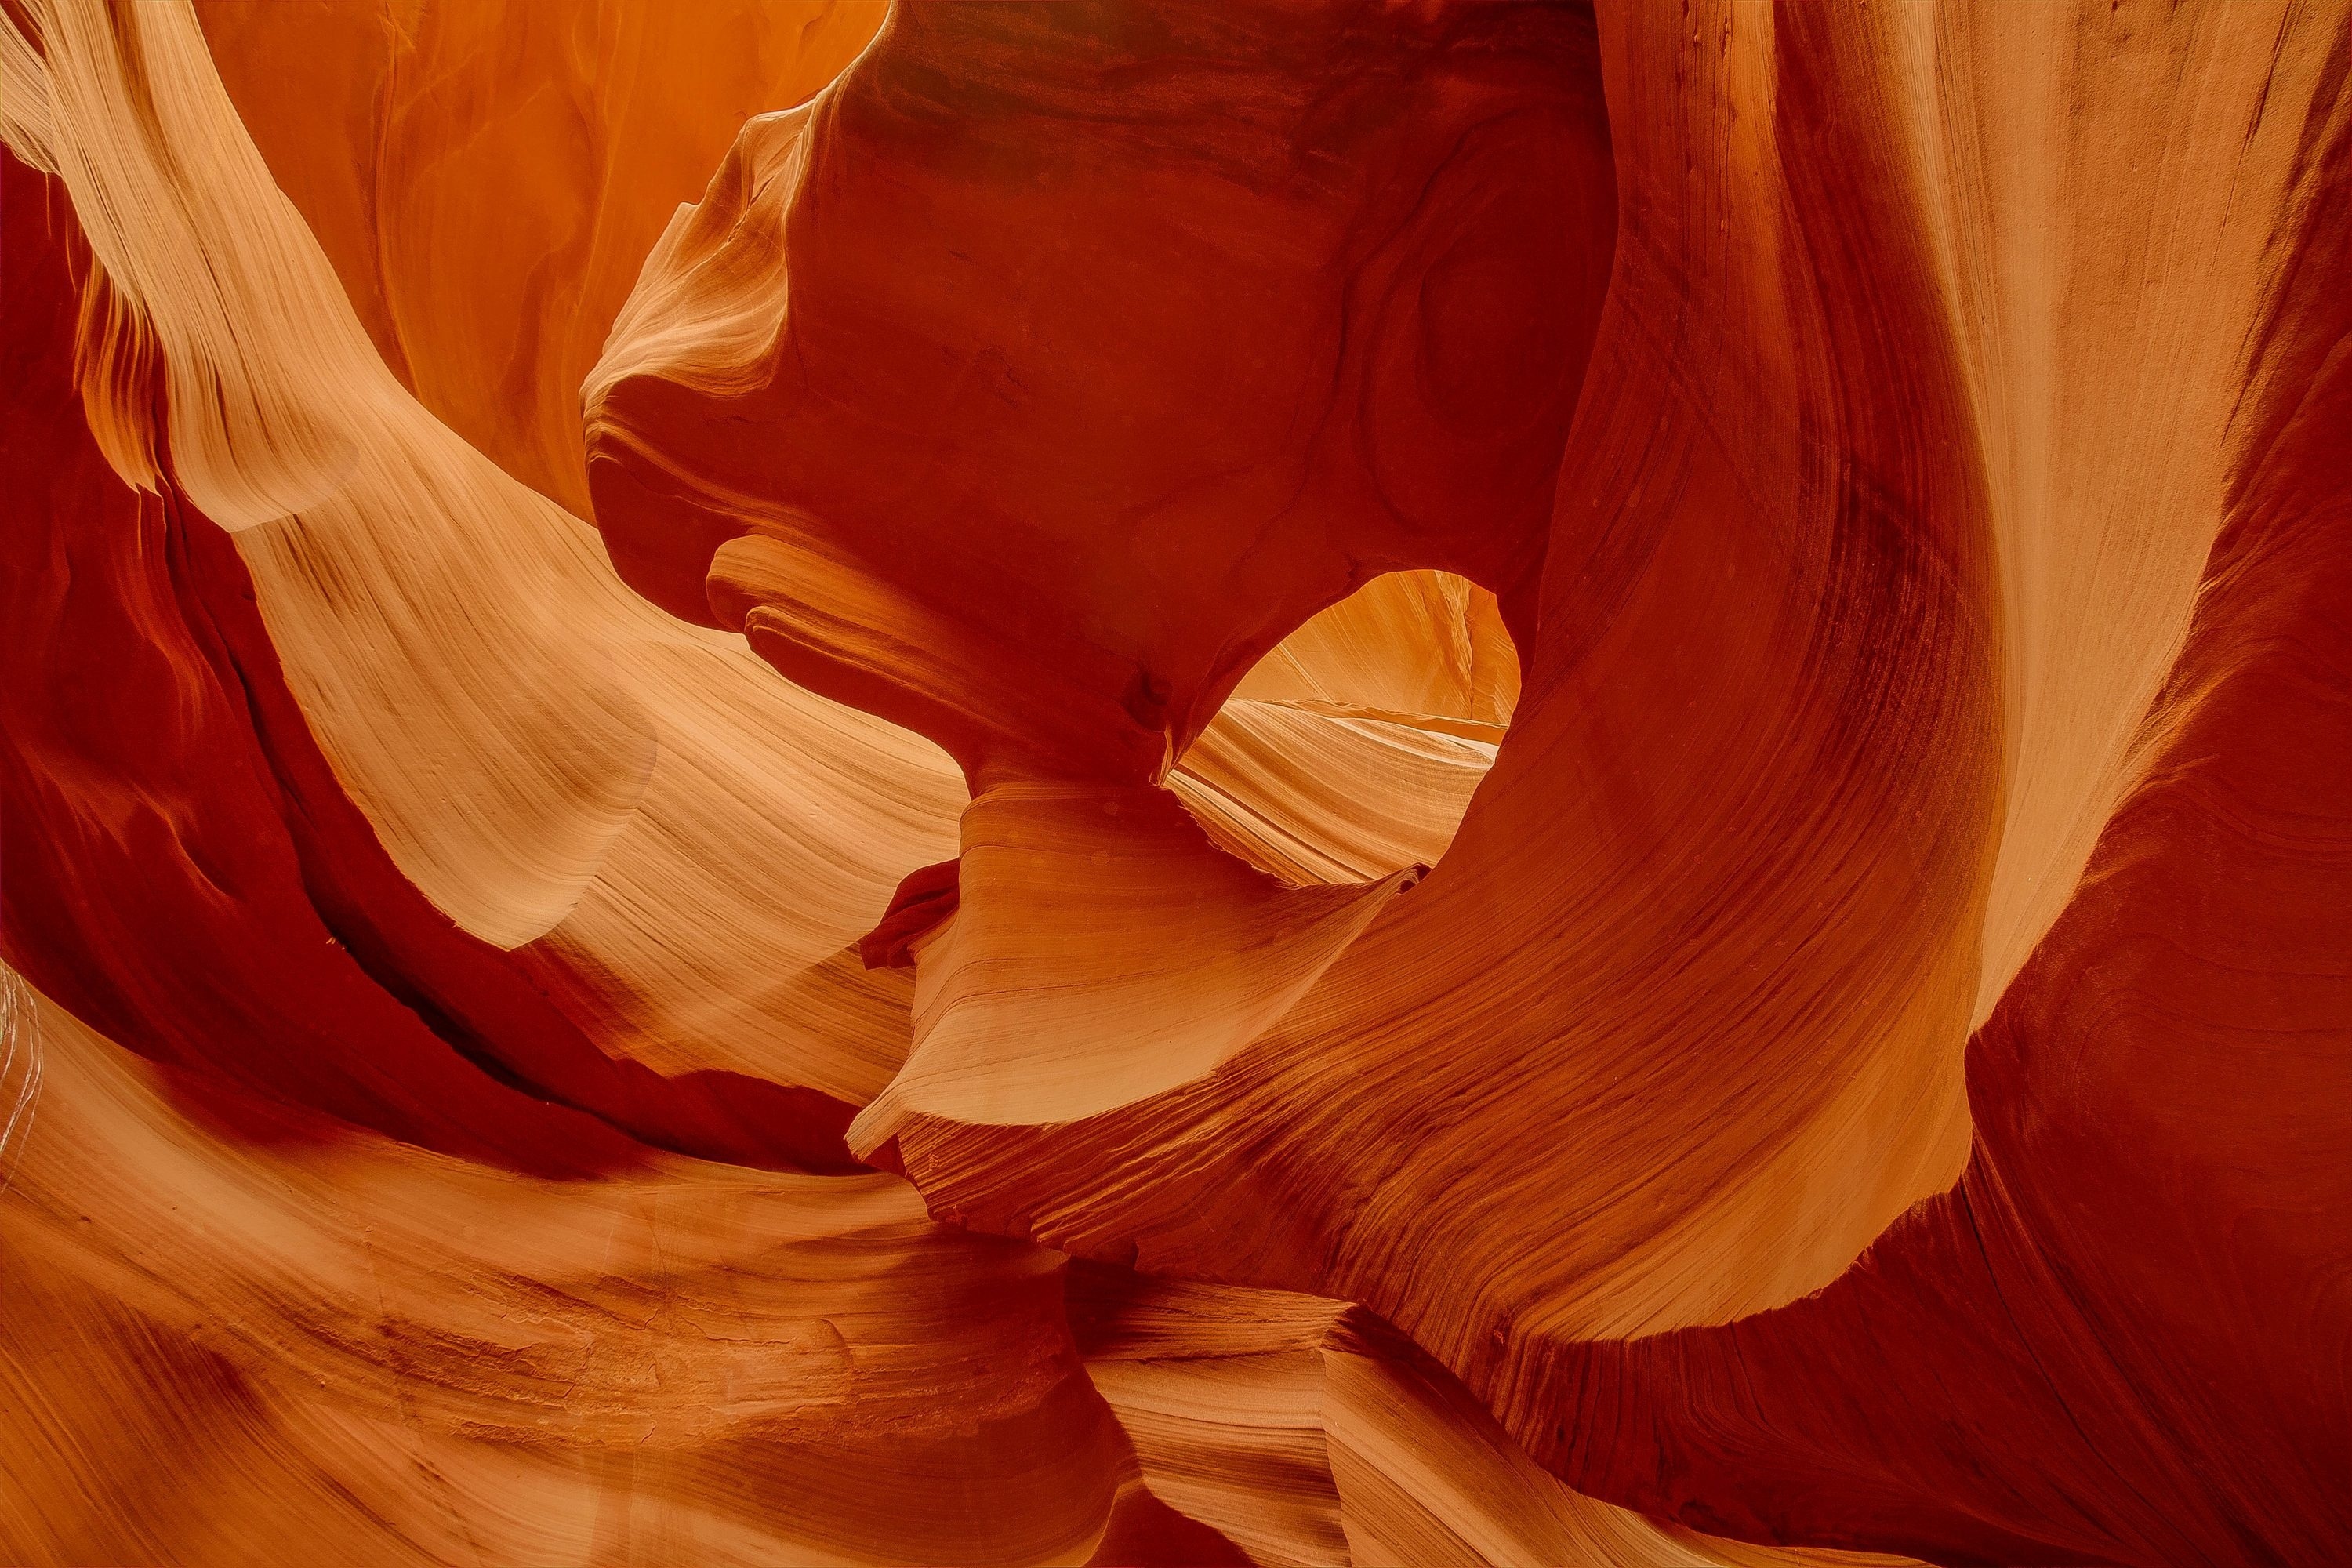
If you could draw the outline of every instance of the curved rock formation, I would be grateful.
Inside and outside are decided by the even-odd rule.
[[[1795,1564],[2304,1564],[2352,1554],[2352,21],[2340,5],[1210,4],[353,4],[0,2],[0,1558],[26,1563]]]

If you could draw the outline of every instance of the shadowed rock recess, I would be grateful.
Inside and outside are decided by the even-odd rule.
[[[0,1562],[12,1565],[1532,1568],[2315,1565],[2352,1562],[2352,9],[2346,1],[1686,0],[0,0]]]

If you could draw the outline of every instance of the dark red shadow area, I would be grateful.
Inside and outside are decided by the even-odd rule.
[[[122,1045],[218,1085],[209,1100],[252,1092],[442,1152],[545,1175],[586,1175],[638,1163],[647,1144],[742,1164],[831,1172],[861,1171],[840,1142],[853,1108],[819,1092],[719,1071],[666,1077],[607,1055],[522,972],[521,962],[457,929],[403,877],[334,777],[286,685],[235,544],[169,486],[162,497],[133,491],[111,468],[90,434],[74,377],[76,321],[82,308],[79,232],[61,186],[11,157],[0,170],[0,284],[7,301],[0,353],[9,409],[0,437],[0,489],[12,516],[0,533],[0,632],[10,673],[0,697],[0,953],[42,992]],[[331,1136],[309,1121],[261,1110],[245,1119],[256,1137]],[[223,1103],[196,1108],[218,1123]]]
[[[2183,715],[2140,787],[2108,824],[2081,888],[1968,1050],[1974,1157],[1959,1187],[1911,1211],[1834,1284],[1805,1300],[1731,1325],[1567,1349],[1558,1359],[1545,1459],[1580,1489],[1722,1535],[1902,1552],[1944,1563],[2314,1564],[2338,1562],[2352,1533],[2352,1177],[2341,1131],[2352,1096],[2352,302],[2340,267],[2352,251],[2352,179],[2340,52],[2334,83],[2318,96],[2303,163],[2322,187],[2256,353],[2263,390],[2186,647],[2156,711]]]

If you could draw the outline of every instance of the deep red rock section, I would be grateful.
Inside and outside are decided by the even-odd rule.
[[[1580,1489],[1725,1534],[1874,1545],[1959,1563],[2326,1562],[2352,1533],[2345,1461],[2352,1450],[2352,1291],[2342,1264],[2352,1190],[2341,1119],[2352,1098],[2352,312],[2339,271],[2352,232],[2340,184],[2347,147],[2341,119],[2315,121],[2306,155],[2332,182],[2299,241],[2307,248],[2266,331],[2267,391],[2202,585],[2192,631],[2159,701],[2164,741],[2144,783],[2108,824],[2081,890],[1968,1049],[1975,1151],[1961,1185],[1911,1213],[1819,1296],[1729,1326],[1576,1349],[1547,1392],[1557,1422],[1536,1447]]]
[[[839,1139],[851,1110],[814,1090],[714,1072],[669,1082],[633,1062],[609,1060],[541,989],[526,963],[458,930],[400,875],[339,784],[285,686],[247,573],[231,542],[173,488],[142,495],[121,483],[90,437],[74,380],[77,320],[107,309],[103,275],[73,278],[74,218],[56,184],[11,157],[5,164],[8,370],[16,412],[0,448],[7,486],[23,509],[5,533],[10,667],[6,796],[8,886],[0,918],[7,963],[88,1023],[153,1058],[431,1148],[548,1174],[582,1174],[636,1163],[639,1140],[699,1155],[783,1169],[856,1170]]]

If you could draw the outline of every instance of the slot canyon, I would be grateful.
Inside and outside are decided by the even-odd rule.
[[[0,1563],[15,1567],[1410,1568],[2245,1567],[2352,1563],[2352,5],[2308,0],[0,0]]]

